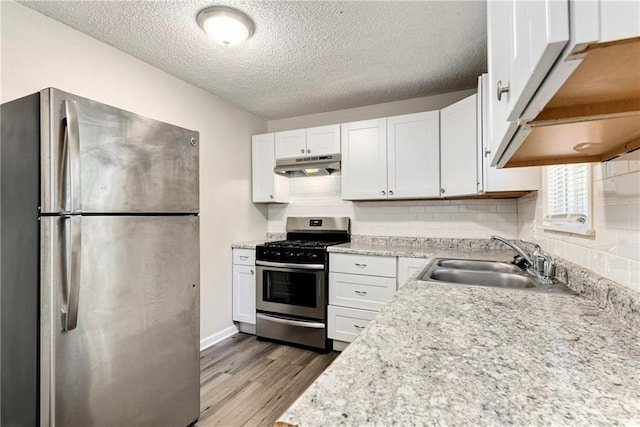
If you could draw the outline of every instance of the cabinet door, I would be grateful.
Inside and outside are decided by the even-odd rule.
[[[512,97],[510,91],[498,95],[498,86],[503,87],[510,85],[511,75],[512,29],[512,3],[508,1],[487,1],[487,17],[488,21],[487,32],[488,64],[488,99],[489,111],[487,122],[489,127],[488,134],[489,159],[492,165],[496,165],[499,160],[498,154],[512,138],[518,127],[517,123],[508,120],[512,103]]]
[[[232,297],[233,301],[232,320],[251,324],[256,324],[256,293],[255,266],[233,265],[233,286]]]
[[[255,135],[252,138],[252,199],[254,203],[268,202],[280,202],[284,203],[288,201],[289,193],[289,186],[287,178],[276,174],[274,171],[275,164],[274,151],[274,133]]]
[[[553,0],[531,1],[512,0],[513,12],[511,16],[513,20],[513,49],[510,57],[511,79],[509,86],[510,95],[513,102],[507,119],[515,122],[522,114],[525,108],[569,40],[569,9],[568,0]]]
[[[530,167],[508,168],[498,169],[495,167],[490,166],[490,162],[488,142],[488,101],[489,96],[487,92],[488,84],[486,73],[479,79],[477,108],[478,112],[478,174],[479,180],[478,193],[492,192],[525,191],[536,190],[540,188],[541,170],[539,167]]]
[[[387,195],[387,165],[386,142],[386,119],[376,119],[349,123],[341,125],[342,153],[342,198],[348,200],[385,199]]]
[[[302,157],[306,155],[306,129],[300,129],[298,130],[294,130],[275,133],[275,158],[278,159],[298,157]]]
[[[340,125],[331,125],[327,126],[323,126],[306,129],[306,153],[312,156],[327,155],[340,153]]]
[[[417,273],[425,268],[427,263],[427,259],[420,258],[398,257],[398,288],[403,287],[409,279]]]
[[[441,110],[440,117],[441,133],[440,137],[441,151],[441,179],[442,195],[446,197],[470,195],[478,194],[478,179],[477,146],[478,142],[477,131],[477,96],[473,95]]]
[[[389,198],[413,198],[436,197],[440,196],[440,164],[439,141],[439,111],[426,112],[387,118],[388,192]]]

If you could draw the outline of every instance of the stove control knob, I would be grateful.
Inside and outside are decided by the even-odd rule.
[[[306,254],[302,251],[298,251],[295,253],[295,257],[298,259],[303,259],[305,255]]]
[[[319,258],[319,255],[316,253],[312,252],[308,252],[307,254],[307,258],[310,260],[315,260]]]
[[[271,253],[271,255],[277,258],[281,257],[282,254],[281,253],[279,250],[273,250]]]

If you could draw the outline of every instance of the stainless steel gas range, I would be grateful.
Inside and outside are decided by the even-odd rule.
[[[350,242],[350,219],[346,217],[288,217],[286,226],[287,240],[269,242],[256,247],[257,286],[256,293],[256,308],[257,312],[256,331],[258,338],[274,340],[325,350],[331,349],[331,343],[327,336],[328,270],[329,259],[327,247],[331,245]]]

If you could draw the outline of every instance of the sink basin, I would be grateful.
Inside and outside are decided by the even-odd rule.
[[[537,279],[515,265],[505,262],[495,261],[437,258],[432,261],[425,270],[418,276],[417,280],[435,283],[443,283],[511,289],[522,289],[532,292],[576,294],[571,290],[555,279],[553,283],[547,284],[539,283]]]
[[[427,280],[431,280],[481,286],[485,286],[514,289],[533,288],[537,287],[537,282],[533,278],[521,274],[517,274],[494,271],[475,271],[459,269],[443,268],[437,268],[431,271],[427,270],[428,276]]]
[[[503,262],[486,261],[476,260],[446,259],[441,259],[436,264],[441,267],[466,270],[481,271],[496,272],[518,274],[523,274],[523,270],[515,265]]]

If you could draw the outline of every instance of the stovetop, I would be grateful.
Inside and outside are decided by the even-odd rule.
[[[256,246],[256,261],[265,261],[304,264],[325,264],[329,259],[327,251],[327,246],[340,244],[345,242],[341,241],[337,241],[328,242],[320,240],[310,240],[289,239],[285,240],[280,240],[273,242],[267,242],[263,245]]]
[[[328,262],[328,254],[326,250],[327,246],[344,243],[343,241],[329,241],[289,239],[286,240],[267,242],[263,245],[256,246],[256,260],[263,261],[305,264],[321,264]]]
[[[285,240],[267,242],[256,247],[256,261],[277,262],[291,264],[325,264],[325,269],[328,265],[328,254],[326,250],[327,246],[350,242],[350,219],[346,217],[288,217],[286,229],[287,233]]]

